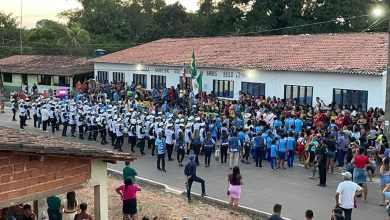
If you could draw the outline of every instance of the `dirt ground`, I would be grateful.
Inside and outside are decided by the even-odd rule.
[[[203,203],[200,201],[195,201],[189,205],[184,196],[165,192],[161,190],[158,190],[152,187],[141,185],[142,191],[137,193],[138,199],[137,198],[138,206],[138,219],[142,219],[142,217],[147,216],[151,219],[158,216],[158,219],[169,219],[181,220],[185,217],[191,220],[195,219],[204,220],[208,219],[219,220],[227,220],[231,219],[238,220],[245,220],[253,219],[246,215],[234,215],[230,214],[229,210]],[[119,186],[121,183],[118,178],[113,177],[109,177],[108,185],[109,203],[109,220],[122,220],[122,204],[119,195],[115,193],[115,188]],[[94,208],[93,205],[93,188],[89,187],[76,191],[76,196],[80,202],[86,202],[88,205],[88,212],[93,213]]]

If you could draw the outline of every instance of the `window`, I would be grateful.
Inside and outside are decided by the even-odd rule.
[[[285,85],[284,92],[284,98],[286,103],[289,99],[294,99],[297,103],[298,105],[302,105],[307,104],[311,106],[312,106],[313,91],[313,87],[311,86],[307,86],[289,85]]]
[[[12,74],[10,73],[3,73],[3,82],[7,82],[12,83]]]
[[[70,77],[60,76],[53,76],[53,85],[56,86],[65,86],[69,87],[70,85]]]
[[[183,78],[183,76],[180,76],[179,79],[180,84],[181,88],[192,88],[192,81],[191,77],[184,77],[186,78],[184,83]]]
[[[38,78],[38,84],[41,85],[51,85],[51,76],[47,75],[39,75]]]
[[[106,71],[97,71],[97,80],[98,82],[103,83],[107,80],[108,80],[108,72]]]
[[[341,107],[343,106],[347,106],[348,107],[353,106],[358,109],[360,109],[367,110],[368,96],[368,91],[360,90],[337,89],[336,89],[333,89],[333,102],[337,104]]]
[[[166,88],[166,76],[152,75],[151,78],[151,89],[161,89]]]
[[[252,96],[265,96],[265,84],[263,83],[256,83],[242,82],[242,86],[241,91]]]
[[[133,74],[133,81],[135,84],[135,85],[139,86],[137,85],[141,85],[142,88],[146,88],[147,84],[146,82],[147,82],[146,78],[148,77],[144,74]]]
[[[124,82],[124,73],[122,72],[113,72],[113,82],[115,83],[120,82],[118,81]]]
[[[214,80],[213,83],[213,90],[216,96],[219,97],[233,98],[234,94],[234,83],[233,81],[223,80]]]

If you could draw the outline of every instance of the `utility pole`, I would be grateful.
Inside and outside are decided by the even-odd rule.
[[[385,112],[384,133],[389,139],[390,137],[390,22],[389,15],[387,12],[386,14],[388,20],[388,24],[389,26],[387,31],[388,37],[387,35],[388,39],[387,45],[388,46],[387,55],[387,64],[386,81],[386,85],[385,104]],[[388,0],[386,3],[388,9],[390,9],[390,0]]]
[[[21,0],[20,15],[20,31],[19,33],[20,37],[19,35],[20,39],[20,55],[23,55],[23,47],[22,32],[23,15],[23,0]]]

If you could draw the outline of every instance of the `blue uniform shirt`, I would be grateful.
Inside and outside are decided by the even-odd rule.
[[[287,143],[286,139],[280,139],[279,144],[279,151],[282,152],[286,152],[287,147]]]
[[[159,138],[155,140],[155,144],[157,148],[157,153],[159,154],[163,154],[165,153],[164,144],[165,141],[161,139],[160,140]]]
[[[288,150],[294,150],[294,146],[295,138],[293,137],[289,137],[288,136],[287,141]]]
[[[271,148],[271,157],[276,157],[277,155],[278,146],[276,145],[272,145]]]

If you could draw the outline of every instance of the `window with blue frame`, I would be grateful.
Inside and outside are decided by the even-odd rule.
[[[333,91],[333,102],[341,107],[345,106],[348,108],[352,106],[353,106],[358,109],[360,109],[367,110],[368,98],[368,91],[362,90],[354,90],[344,89],[334,88]]]
[[[285,85],[284,88],[284,98],[286,102],[290,99],[292,99],[296,101],[298,105],[304,105],[306,104],[312,106],[313,94],[313,87],[311,86],[288,85],[287,85]]]
[[[151,75],[151,89],[162,89],[166,88],[166,76],[156,75]]]
[[[241,92],[248,94],[252,96],[261,96],[265,97],[265,84],[263,83],[258,83],[242,82]]]
[[[226,80],[214,80],[213,83],[213,90],[216,96],[218,97],[233,98],[234,96],[234,81]]]

